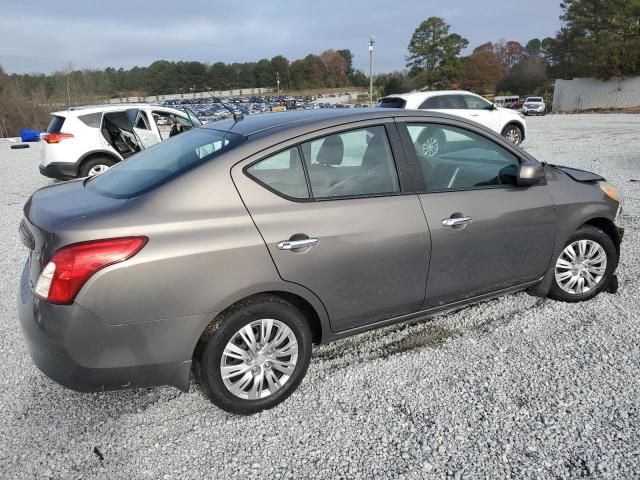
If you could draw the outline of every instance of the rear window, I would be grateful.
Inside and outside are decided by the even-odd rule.
[[[531,97],[527,99],[527,102],[532,102],[539,103],[543,102],[543,99],[540,97]]]
[[[59,116],[53,115],[55,116],[52,116],[51,120],[46,130],[46,133],[57,133],[61,132],[62,127],[65,121],[65,117]]]
[[[246,137],[233,133],[205,128],[197,128],[171,138],[148,149],[144,150],[121,162],[105,172],[90,179],[86,183],[86,188],[97,193],[114,198],[130,198],[149,191],[174,178],[214,158],[244,142]]]
[[[405,108],[406,104],[406,100],[400,98],[394,97],[389,98],[383,98],[379,100],[378,107],[387,108]]]

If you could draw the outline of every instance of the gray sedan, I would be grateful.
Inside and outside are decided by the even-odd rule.
[[[510,142],[471,121],[443,114],[391,109],[343,109],[258,115],[197,128],[143,151],[96,177],[54,185],[36,191],[26,204],[19,234],[30,252],[20,282],[19,317],[33,361],[46,374],[66,387],[87,391],[168,384],[187,391],[192,368],[211,402],[228,411],[247,414],[270,408],[286,399],[304,379],[313,345],[519,290],[568,302],[585,301],[614,286],[623,231],[615,225],[622,203],[616,188],[594,173],[541,163]]]

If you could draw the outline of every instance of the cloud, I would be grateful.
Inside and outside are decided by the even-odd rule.
[[[375,2],[365,0],[308,2],[289,0],[262,2],[239,1],[222,3],[191,0],[142,2],[118,0],[106,2],[73,0],[51,4],[42,0],[31,0],[27,14],[23,5],[16,2],[4,6],[0,26],[0,63],[7,72],[49,72],[66,68],[70,63],[75,68],[129,67],[147,65],[158,59],[212,62],[255,61],[281,54],[292,60],[330,48],[348,48],[352,50],[356,67],[366,69],[368,59],[367,42],[371,34],[376,34],[375,71],[404,69],[406,49],[411,35],[421,20],[433,15],[443,16],[454,31],[469,39],[472,46],[502,38],[514,39],[525,42],[530,38],[552,36],[559,27],[559,9],[557,0],[505,3],[501,0],[451,2],[446,6],[434,1],[406,0],[384,8]]]

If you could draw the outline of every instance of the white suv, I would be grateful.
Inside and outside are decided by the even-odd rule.
[[[52,118],[45,133],[41,137],[41,157],[40,172],[47,177],[61,179],[68,179],[95,175],[139,151],[162,141],[172,135],[203,124],[191,110],[146,104],[102,105],[101,106],[79,107],[52,113]]]
[[[500,107],[478,95],[467,91],[455,90],[451,91],[439,91],[415,92],[404,94],[392,95],[379,99],[378,107],[429,110],[436,110],[455,115],[474,121],[502,135],[516,144],[520,144],[526,138],[526,124],[523,115],[513,110]]]
[[[527,97],[524,103],[523,102],[522,113],[525,115],[546,115],[546,105],[542,97]]]

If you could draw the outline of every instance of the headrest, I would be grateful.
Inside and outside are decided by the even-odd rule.
[[[370,139],[363,157],[362,167],[369,169],[385,164],[388,157],[388,153],[386,147],[383,135],[377,134]]]
[[[344,152],[344,145],[340,135],[334,135],[326,138],[323,142],[317,156],[316,163],[323,165],[339,165],[342,163]]]

